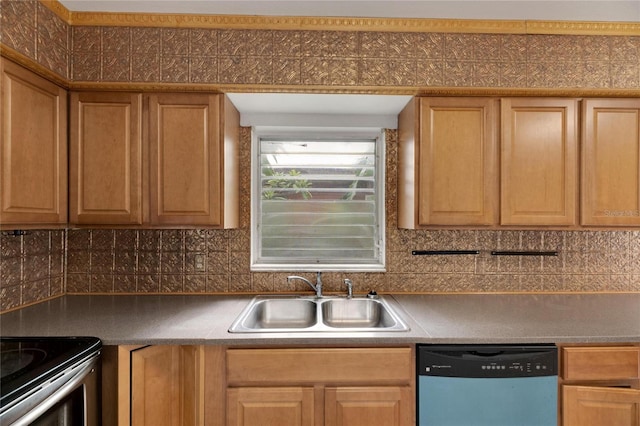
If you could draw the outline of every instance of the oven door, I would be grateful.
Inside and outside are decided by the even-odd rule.
[[[3,412],[0,421],[2,425],[20,426],[25,425],[47,426],[51,425],[68,426],[98,426],[100,417],[98,387],[100,370],[99,355],[95,355],[72,366],[47,383],[30,392]]]

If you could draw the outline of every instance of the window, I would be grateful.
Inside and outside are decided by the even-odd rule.
[[[283,132],[258,130],[254,133],[252,191],[252,270],[317,270],[384,271],[384,140],[379,128],[374,133],[350,130],[342,132],[313,131],[309,132],[291,131]]]

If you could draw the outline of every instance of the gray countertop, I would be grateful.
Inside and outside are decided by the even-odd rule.
[[[490,294],[442,295],[395,295],[392,302],[411,328],[408,332],[324,333],[252,333],[232,334],[226,331],[250,300],[252,296],[164,295],[66,296],[0,315],[0,332],[1,336],[39,336],[88,335],[100,337],[105,345],[136,344],[190,344],[269,345],[327,344],[344,345],[437,343],[479,343],[600,342],[605,343],[640,342],[640,293],[627,294],[564,294],[508,295]]]

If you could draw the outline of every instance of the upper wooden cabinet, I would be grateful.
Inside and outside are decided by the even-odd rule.
[[[487,98],[416,98],[409,103],[399,116],[398,222],[400,228],[414,228],[431,225],[491,225],[497,221],[497,179],[496,100]]]
[[[578,112],[577,100],[569,99],[525,98],[501,99],[501,133],[500,137],[501,157],[501,175],[500,225],[575,225],[577,221],[577,181],[578,161],[577,116]]]
[[[494,99],[490,98],[419,98],[412,101],[401,113],[399,119],[399,208],[398,219],[400,228],[416,228],[430,226],[571,226],[577,223],[577,209],[578,161],[577,152],[577,101],[569,99],[533,98]],[[498,120],[501,124],[500,132],[496,131]]]
[[[126,93],[71,93],[70,129],[71,140],[70,149],[70,222],[74,224],[128,224],[139,225],[143,223],[142,210],[142,197],[143,193],[142,180],[142,95]]]
[[[67,92],[58,86],[3,58],[0,61],[1,83],[0,162],[0,227],[7,229],[25,225],[42,227],[65,224],[67,220]]]
[[[152,223],[162,225],[210,225],[222,227],[237,227],[238,191],[238,170],[237,155],[239,132],[239,114],[225,95],[191,94],[158,94],[149,97],[150,183],[151,190],[150,207]]]
[[[581,210],[581,225],[616,226],[640,226],[640,99],[588,99],[583,102],[583,144]]]
[[[71,223],[85,225],[162,226],[207,226],[223,228],[237,227],[239,211],[239,113],[226,96],[219,94],[156,94],[146,95],[126,93],[73,93],[71,120]]]

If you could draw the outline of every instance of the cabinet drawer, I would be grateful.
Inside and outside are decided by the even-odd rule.
[[[563,378],[567,380],[609,380],[638,378],[640,375],[640,347],[565,347],[562,352]]]
[[[335,348],[301,349],[293,348],[289,349],[228,349],[227,354],[227,380],[229,385],[252,385],[305,384],[331,383],[350,384],[366,383],[389,384],[409,384],[413,375],[411,348]]]

